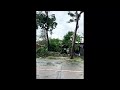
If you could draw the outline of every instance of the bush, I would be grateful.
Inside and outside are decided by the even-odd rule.
[[[59,52],[61,51],[61,46],[60,48],[61,44],[62,41],[58,39],[50,39],[50,45],[49,43],[50,47],[50,51]]]
[[[39,57],[46,57],[48,55],[47,48],[48,47],[41,47],[37,49],[36,51],[36,55],[37,59]]]

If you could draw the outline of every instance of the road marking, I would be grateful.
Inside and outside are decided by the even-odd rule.
[[[61,70],[49,69],[38,69],[41,71],[56,71],[69,72],[84,72],[82,71],[78,71],[66,70]]]

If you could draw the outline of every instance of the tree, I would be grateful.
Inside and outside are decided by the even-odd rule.
[[[60,46],[62,41],[63,40],[56,39],[52,38],[54,39],[50,39],[50,51],[60,52],[61,50]]]
[[[63,45],[67,45],[70,49],[71,45],[71,40],[70,39],[74,33],[73,31],[69,31],[64,37],[62,43]],[[80,42],[80,36],[78,35],[76,35],[76,41],[79,42]]]
[[[50,15],[49,17],[48,12],[49,11],[45,11],[45,13],[42,12],[44,11],[38,11],[40,12],[36,12],[36,29],[37,29],[39,25],[41,29],[44,30],[45,30],[46,36],[45,34],[46,37],[48,50],[49,52],[49,43],[48,32],[49,30],[51,35],[52,34],[52,30],[56,28],[57,24],[55,21],[56,20],[55,15],[55,14]]]
[[[71,43],[70,39],[73,34],[72,30],[71,32],[70,30],[64,37],[62,43],[63,45],[67,45],[70,49]]]
[[[81,15],[83,11],[82,10],[79,14],[77,10],[74,14],[69,11],[68,14],[69,15],[73,18],[71,19],[70,19],[68,23],[73,22],[75,21],[76,23],[75,31],[73,37],[72,44],[71,53],[71,57],[69,58],[73,59],[74,51],[75,42],[76,38],[76,34],[77,30],[79,27],[78,23]]]
[[[74,41],[81,42],[81,37],[80,36],[76,34],[76,40]]]

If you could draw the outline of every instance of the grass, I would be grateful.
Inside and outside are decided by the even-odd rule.
[[[52,56],[49,56],[45,58],[49,59],[58,59],[56,57]]]
[[[72,63],[77,62],[83,63],[84,60],[80,57],[75,57],[72,59],[69,58],[71,57],[59,57],[51,56],[47,56],[46,59],[54,60],[52,59],[57,60],[67,60],[69,62],[74,62]]]
[[[58,56],[48,56],[45,58],[50,59],[58,59],[56,60],[60,59],[58,60],[64,60],[69,59],[69,57],[65,57],[61,56],[57,57]]]
[[[72,63],[77,62],[83,63],[84,60],[82,58],[78,57],[74,57],[74,58],[69,60],[69,62],[74,62]]]

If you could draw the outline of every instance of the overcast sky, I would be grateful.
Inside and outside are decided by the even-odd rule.
[[[48,37],[55,38],[63,39],[64,35],[68,33],[68,31],[74,31],[75,29],[75,22],[67,23],[70,19],[73,19],[68,15],[68,11],[51,11],[50,10],[49,15],[54,14],[55,14],[56,20],[57,24],[58,23],[55,29],[53,29],[53,33],[51,36],[50,33],[48,35],[50,36]],[[81,35],[82,36],[83,36],[84,30],[84,13],[82,13],[79,21],[79,27],[77,31],[77,34]],[[41,31],[40,30],[42,29],[39,28],[36,32],[37,36],[39,36]]]

